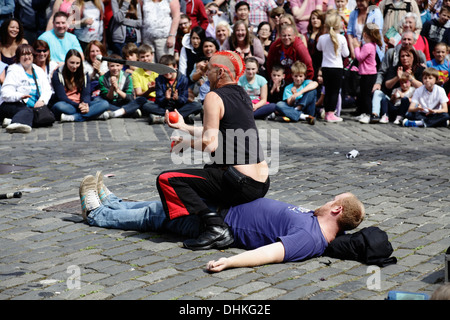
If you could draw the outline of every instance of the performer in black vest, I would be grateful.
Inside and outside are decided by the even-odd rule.
[[[187,169],[162,172],[157,179],[157,187],[166,213],[170,219],[192,214],[198,214],[204,224],[204,230],[197,239],[189,239],[184,242],[184,247],[195,250],[201,250],[213,248],[225,248],[233,243],[233,237],[221,214],[210,209],[207,205],[213,203],[222,208],[248,202],[265,196],[269,188],[268,164],[265,160],[253,114],[252,103],[248,95],[237,83],[245,68],[242,58],[236,53],[229,51],[222,51],[212,55],[208,65],[208,78],[211,90],[205,97],[204,106],[203,126],[193,126],[185,124],[181,115],[177,123],[170,123],[167,111],[166,121],[170,127],[188,132],[189,139],[175,141],[174,151],[191,147],[209,154],[211,161],[201,169]]]

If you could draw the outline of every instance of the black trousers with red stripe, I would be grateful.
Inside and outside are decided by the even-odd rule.
[[[214,166],[206,166],[202,169],[185,169],[173,171],[166,171],[160,174],[157,179],[157,188],[166,214],[171,219],[191,214],[205,214],[212,211],[206,203],[211,203],[219,206],[228,207],[252,201],[265,196],[269,188],[270,184],[269,178],[263,183],[244,175],[232,167],[225,168]]]

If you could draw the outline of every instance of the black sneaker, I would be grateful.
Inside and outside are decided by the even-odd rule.
[[[379,123],[380,121],[380,117],[376,115],[371,115],[370,118],[370,123],[372,124]]]

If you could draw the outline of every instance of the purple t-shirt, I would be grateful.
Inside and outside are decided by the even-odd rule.
[[[321,231],[317,218],[312,210],[306,209],[275,200],[266,198],[262,198],[254,201],[231,208],[226,216],[225,221],[232,229],[237,247],[248,249],[253,249],[279,241],[283,243],[285,250],[285,254],[284,261],[298,261],[322,255],[328,244]]]

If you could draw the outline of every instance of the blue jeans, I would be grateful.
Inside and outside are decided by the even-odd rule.
[[[127,202],[111,194],[103,200],[102,206],[90,212],[87,218],[88,225],[105,228],[142,231],[143,232],[150,231],[154,232],[167,231],[192,238],[196,238],[200,233],[201,225],[200,218],[196,215],[190,215],[171,220],[168,219],[160,201]]]
[[[380,90],[376,90],[373,94],[372,101],[372,114],[379,115],[377,116],[382,116],[381,111],[381,104],[384,98],[385,99],[390,100],[389,96],[387,96],[384,92]]]
[[[447,121],[450,120],[450,117],[448,113],[441,113],[426,115],[424,113],[418,112],[407,112],[406,114],[406,118],[410,120],[423,120],[426,127],[446,127],[447,125]]]
[[[281,114],[287,117],[293,121],[299,121],[301,114],[306,114],[311,116],[315,116],[316,91],[316,90],[305,92],[301,98],[296,100],[293,106],[288,105],[285,101],[281,101],[276,104],[276,111]],[[301,110],[297,110],[294,108],[298,106],[302,106]]]
[[[264,105],[255,111],[254,112],[254,118],[257,119],[264,119],[268,116],[275,111],[276,107],[277,106],[273,103],[269,103]]]
[[[90,120],[95,119],[109,108],[109,103],[102,99],[98,98],[93,100],[89,104],[89,112],[85,113],[81,113],[78,108],[66,102],[62,101],[57,102],[52,106],[52,111],[59,116],[62,113],[69,115],[73,115],[75,119],[74,121],[78,122]]]
[[[199,113],[202,109],[202,104],[198,102],[190,102],[192,103],[187,103],[181,107],[176,108],[179,113],[185,118],[190,115],[193,114],[195,115]],[[147,101],[142,107],[142,111],[146,114],[149,114],[164,115],[166,111],[166,109],[160,106],[156,103],[151,101]]]
[[[123,105],[116,105],[111,103],[107,100],[102,98],[98,98],[107,102],[108,104],[108,110],[115,111],[121,109],[122,107],[125,111],[126,116],[130,116],[133,115],[134,112],[139,109],[141,105],[135,99],[128,103]]]

